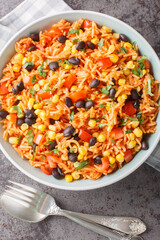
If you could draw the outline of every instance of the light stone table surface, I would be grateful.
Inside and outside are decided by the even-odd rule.
[[[9,178],[15,181],[32,184],[36,187],[40,187],[46,192],[54,196],[61,207],[70,210],[93,214],[106,215],[134,216],[142,219],[147,225],[147,231],[142,235],[145,240],[160,240],[160,173],[145,164],[129,176],[119,182],[107,187],[96,190],[82,192],[64,191],[51,188],[40,184],[30,179],[14,167],[5,157],[1,157],[0,162],[0,193],[2,192]],[[141,33],[148,41],[160,57],[160,0],[87,0],[65,0],[73,9],[79,9],[92,10],[111,15],[120,19],[129,24]],[[5,211],[0,208],[0,240],[105,240],[106,238],[86,229],[67,219],[60,217],[50,217],[42,222],[35,224],[26,223],[9,216]],[[16,7],[23,0],[0,0],[0,18]]]

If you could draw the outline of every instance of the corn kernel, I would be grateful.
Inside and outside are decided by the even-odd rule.
[[[60,139],[63,135],[63,133],[57,133],[56,136],[57,139]]]
[[[112,164],[116,163],[115,162],[115,158],[110,156],[109,158],[109,162]]]
[[[64,69],[68,70],[72,69],[72,65],[65,64],[63,65]]]
[[[124,85],[125,83],[125,79],[119,79],[118,82],[119,85]]]
[[[137,92],[140,92],[141,90],[140,86],[137,87]]]
[[[120,102],[118,103],[123,102],[122,96],[119,96],[117,99],[117,101]]]
[[[61,157],[62,160],[67,161],[68,160],[68,156],[64,154],[62,154]]]
[[[95,136],[97,138],[99,136],[98,132],[96,132],[92,134],[94,138]]]
[[[41,80],[38,82],[40,86],[44,86],[46,83],[46,81],[45,80]]]
[[[114,126],[110,125],[107,127],[107,131],[110,132],[111,132],[111,131],[113,127]]]
[[[144,69],[142,71],[143,77],[145,75],[147,71]]]
[[[141,137],[143,134],[142,130],[138,127],[139,128],[135,128],[134,131],[133,131],[136,136],[137,137]]]
[[[15,60],[19,60],[22,61],[24,57],[23,54],[19,53],[15,55],[14,58]]]
[[[19,141],[18,137],[10,137],[9,139],[9,143],[16,145],[20,142]]]
[[[57,103],[59,100],[59,95],[54,95],[52,99],[52,101],[53,103]]]
[[[76,45],[73,45],[72,48],[72,53],[74,54],[78,52],[76,49]]]
[[[135,140],[135,134],[133,133],[129,133],[129,139],[131,140]]]
[[[124,161],[124,156],[122,154],[118,154],[116,157],[116,160],[121,163]]]
[[[56,133],[52,131],[48,131],[47,135],[49,139],[54,140],[55,140],[56,134]]]
[[[109,103],[106,107],[106,110],[109,111],[110,107]]]
[[[114,45],[110,45],[109,48],[108,52],[109,51],[111,53],[113,53],[115,50],[115,46]]]
[[[136,142],[137,141],[133,140],[129,142],[127,146],[129,150],[130,149],[131,149],[135,147],[136,146]]]
[[[97,139],[99,143],[100,142],[105,142],[105,136],[106,135],[100,134]]]
[[[21,128],[22,131],[24,131],[28,129],[29,127],[27,123],[23,123],[20,128]]]
[[[82,34],[83,34],[83,30],[81,28],[79,31],[79,35]]]
[[[125,101],[127,99],[127,95],[126,94],[122,94],[122,100]]]
[[[11,116],[9,115],[7,115],[6,118],[9,122],[11,120]]]
[[[84,145],[87,149],[89,147],[89,143],[88,142],[84,142]]]
[[[107,150],[103,152],[103,156],[106,157],[110,155],[110,151],[108,150]]]
[[[130,74],[131,73],[129,69],[127,69],[123,71],[126,76]]]
[[[41,110],[39,114],[40,117],[44,122],[46,118],[46,112]]]
[[[88,125],[91,127],[95,127],[96,125],[96,121],[94,120],[89,120]]]
[[[92,40],[91,38],[91,42],[96,45],[99,41],[99,39],[97,38],[93,38]]]
[[[87,154],[87,151],[82,145],[79,149],[79,150],[80,155],[84,155],[83,156]]]
[[[24,65],[27,61],[28,63],[28,58],[24,57],[22,61],[22,65]]]
[[[56,129],[57,128],[53,125],[50,125],[48,126],[49,130],[55,131]]]
[[[42,106],[39,104],[34,104],[33,107],[35,109],[40,109]]]
[[[79,154],[77,158],[78,160],[82,160],[84,156],[85,155]]]
[[[77,86],[73,85],[70,90],[71,92],[72,90],[72,92],[77,90],[79,88]]]
[[[136,145],[134,149],[137,153],[138,151],[139,153],[140,149],[139,145]]]
[[[139,123],[139,121],[133,121],[131,125],[132,125],[133,129],[134,128],[138,127]]]
[[[17,96],[17,100],[22,100],[22,95],[18,95],[20,96]]]
[[[40,89],[40,85],[38,83],[33,86],[33,87],[36,92],[38,92]]]
[[[118,33],[113,33],[113,35],[116,39],[120,39],[118,38],[120,37]]]
[[[73,180],[73,178],[71,174],[66,174],[65,177],[66,182],[72,182]]]
[[[109,58],[110,58],[110,59],[113,63],[117,63],[119,59],[118,55],[114,54],[111,54]]]
[[[101,75],[102,77],[106,77],[107,73],[108,72],[103,71]]]
[[[111,33],[112,31],[112,29],[106,26],[104,26],[101,28],[107,32],[107,33]]]
[[[21,66],[19,65],[13,65],[12,70],[15,72],[19,72],[21,68]]]
[[[33,128],[38,129],[39,124],[38,126],[38,124],[33,124],[32,126]]]
[[[80,174],[76,171],[73,171],[75,172],[71,172],[73,173],[71,174],[74,180],[78,180],[80,178]]]
[[[127,68],[132,69],[136,66],[135,65],[134,66],[133,61],[128,61],[126,65]]]
[[[42,124],[38,126],[38,130],[43,131],[41,132],[45,131],[46,127],[44,124]]]
[[[66,40],[65,43],[66,46],[72,47],[73,45],[73,44],[70,40]]]
[[[41,111],[40,109],[36,109],[35,112],[36,115],[39,115]]]
[[[136,60],[138,56],[137,53],[134,53],[134,55],[132,55],[132,59],[135,60]]]
[[[63,50],[63,51],[68,52],[70,52],[71,51],[71,47],[69,46],[65,46]]]
[[[128,42],[125,42],[124,45],[125,48],[132,48],[132,44]]]
[[[28,108],[31,110],[35,101],[35,99],[34,98],[30,98],[28,102]]]

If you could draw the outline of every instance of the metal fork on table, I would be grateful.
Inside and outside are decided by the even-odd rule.
[[[146,226],[141,220],[137,218],[127,217],[121,217],[101,216],[85,214],[74,212],[69,211],[60,209],[56,204],[55,200],[52,196],[32,187],[11,181],[8,181],[15,186],[7,186],[8,189],[0,196],[0,202],[3,208],[7,210],[12,216],[25,220],[29,222],[37,222],[41,221],[50,215],[55,215],[64,216],[87,228],[104,236],[109,238],[111,240],[138,240],[143,239],[139,236],[136,236],[142,233],[146,230]]]

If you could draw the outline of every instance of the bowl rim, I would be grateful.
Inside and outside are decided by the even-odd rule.
[[[58,185],[55,183],[50,183],[37,177],[30,173],[22,167],[17,164],[7,152],[5,148],[3,147],[1,143],[0,144],[0,148],[1,150],[10,162],[18,169],[27,176],[36,181],[47,186],[57,188],[55,189],[67,190],[78,191],[91,190],[101,188],[110,185],[119,181],[123,179],[129,175],[141,166],[151,154],[157,145],[160,139],[160,132],[159,134],[154,140],[154,142],[145,155],[139,162],[125,172],[121,174],[111,181],[108,182],[106,181],[94,184],[91,186],[84,185],[82,186],[75,187],[68,185],[67,187],[65,186]],[[96,15],[109,18],[111,20],[117,21],[117,23],[121,23],[143,40],[148,46],[152,49],[154,56],[159,63],[160,65],[160,61],[155,51],[145,38],[137,31],[132,27],[130,25],[115,17],[110,16],[110,15],[93,11],[87,10],[69,10],[71,11],[60,12],[56,14],[45,16],[34,21],[20,29],[17,33],[13,35],[6,45],[4,46],[0,52],[0,58],[5,52],[5,51],[10,44],[24,31],[31,27],[35,24],[42,21],[47,19],[51,19],[53,17],[59,17],[63,18],[63,15],[72,14],[76,12],[80,14],[83,13],[89,14],[93,16]]]

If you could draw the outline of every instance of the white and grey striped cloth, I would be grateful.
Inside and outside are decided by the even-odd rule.
[[[0,20],[0,49],[2,49],[7,41],[8,40],[18,31],[24,26],[44,16],[64,11],[71,10],[71,8],[62,0],[25,0],[25,1],[20,4],[20,5],[7,15],[1,19]],[[152,154],[147,160],[146,163],[153,167],[157,170],[160,171],[160,142]]]

